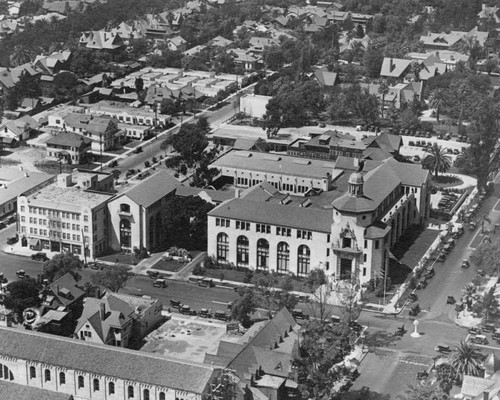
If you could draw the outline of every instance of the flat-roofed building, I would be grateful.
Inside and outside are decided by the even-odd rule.
[[[59,174],[56,182],[28,194],[21,194],[18,198],[17,208],[19,221],[18,228],[22,242],[34,250],[45,249],[52,251],[67,251],[84,258],[94,258],[103,252],[108,246],[107,235],[107,226],[108,222],[107,203],[113,194],[96,191],[80,186],[73,178],[71,174]]]
[[[278,190],[285,193],[304,195],[311,191],[326,191],[330,190],[332,183],[341,172],[335,169],[335,163],[329,161],[304,159],[283,155],[257,152],[241,151],[232,150],[216,160],[209,167],[218,168],[220,177],[231,180],[236,187],[247,188],[262,182],[266,182],[272,185]]]
[[[184,361],[154,354],[97,344],[31,331],[8,328],[0,328],[0,376],[2,383],[23,387],[34,392],[37,388],[56,393],[48,397],[32,397],[38,399],[71,399],[71,395],[78,400],[102,399],[113,400],[133,399],[152,400],[203,400],[210,392],[210,384],[221,371],[205,364]],[[25,393],[19,388],[19,393]]]

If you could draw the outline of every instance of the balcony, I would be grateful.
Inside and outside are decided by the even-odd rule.
[[[362,253],[362,249],[361,249],[357,246],[355,242],[354,241],[350,247],[343,247],[340,239],[336,239],[338,240],[332,242],[332,250],[337,253],[341,252],[345,253],[354,254],[360,254]]]
[[[119,209],[117,212],[119,216],[131,218],[134,215],[129,211],[131,210],[125,210]]]

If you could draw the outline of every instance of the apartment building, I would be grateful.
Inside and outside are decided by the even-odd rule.
[[[35,250],[44,249],[58,252],[63,251],[72,253],[86,259],[96,257],[107,248],[107,234],[108,224],[107,203],[114,194],[95,191],[91,189],[92,179],[87,180],[82,178],[81,182],[73,180],[73,176],[69,174],[60,174],[55,182],[29,194],[23,194],[18,197],[18,221],[19,233],[22,243]]]
[[[69,132],[66,133],[62,132],[48,140],[45,144],[47,148],[47,158],[51,160],[60,161],[69,164],[80,164],[87,152],[91,150],[91,139],[85,137],[75,133]]]

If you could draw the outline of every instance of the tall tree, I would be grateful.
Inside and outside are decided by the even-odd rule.
[[[11,282],[7,285],[6,294],[4,297],[4,304],[6,308],[11,309],[22,319],[22,314],[25,309],[31,307],[39,307],[41,304],[41,299],[39,295],[40,286],[33,278],[25,278],[23,279]]]
[[[255,293],[253,289],[248,288],[244,288],[239,291],[240,296],[233,304],[231,310],[231,317],[239,321],[243,326],[243,327],[248,328],[251,324],[251,320],[250,318],[251,314],[255,312],[257,304]]]
[[[482,369],[482,357],[480,352],[476,347],[469,343],[464,340],[461,340],[460,344],[452,354],[451,363],[452,367],[456,370],[457,374],[457,378],[463,381],[463,376],[466,375],[475,376],[479,376]]]
[[[196,124],[183,124],[178,133],[172,136],[170,142],[173,147],[183,158],[190,166],[199,161],[201,158],[204,151],[208,145],[208,141],[203,130],[199,128]]]
[[[70,273],[76,280],[80,280],[81,278],[79,271],[82,269],[83,263],[79,258],[71,253],[60,253],[55,255],[52,259],[46,261],[43,267],[43,272],[44,278],[49,280],[50,283],[68,273]]]
[[[114,292],[117,292],[126,285],[126,283],[133,275],[130,267],[122,265],[110,265],[92,275],[91,279],[93,283],[99,286],[102,286]]]
[[[381,116],[382,120],[384,118],[385,98],[389,91],[389,87],[387,83],[384,81],[382,81],[379,86],[378,89],[378,93],[382,95],[381,108]]]
[[[492,288],[482,295],[482,296],[474,305],[474,310],[477,314],[482,316],[484,323],[490,322],[491,315],[495,313],[498,309],[499,303],[495,296],[495,288]]]
[[[440,172],[443,173],[449,170],[451,166],[451,160],[450,156],[446,153],[445,149],[440,146],[435,142],[431,148],[431,151],[429,155],[427,155],[423,161],[424,164],[428,165],[433,172],[436,179],[437,179]]]
[[[456,379],[456,372],[454,368],[449,364],[443,363],[438,365],[436,369],[436,376],[437,382],[439,386],[444,393],[449,396],[451,390]]]
[[[436,119],[439,124],[440,112],[446,105],[447,103],[447,98],[445,90],[441,89],[438,88],[431,92],[431,93],[429,97],[429,106],[434,109],[436,110]]]
[[[469,309],[471,308],[472,304],[473,298],[476,292],[476,287],[471,283],[467,283],[462,290],[462,299],[467,305]]]

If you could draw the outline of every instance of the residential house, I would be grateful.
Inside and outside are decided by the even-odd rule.
[[[62,132],[51,138],[45,143],[47,148],[47,158],[53,160],[69,164],[78,164],[83,163],[86,155],[91,149],[92,140],[79,134],[71,132]]]
[[[500,396],[500,361],[493,351],[487,358],[484,364],[484,376],[473,376],[465,374],[463,378],[460,394],[462,399],[467,400],[497,400]]]
[[[380,84],[361,84],[361,87],[367,89],[368,93],[378,97],[381,102],[384,101],[384,108],[388,108],[392,105],[398,109],[411,103],[416,100],[420,100],[422,98],[423,86],[422,82],[410,82],[408,83],[399,83],[388,88],[388,92],[384,94],[380,93]]]
[[[184,51],[186,47],[187,43],[187,41],[179,35],[173,37],[166,40],[167,46],[169,50],[174,51]]]
[[[217,47],[226,48],[230,46],[234,43],[233,41],[225,38],[221,36],[218,36],[216,37],[210,41],[210,45],[213,46]]]
[[[80,38],[79,42],[80,46],[90,49],[98,50],[117,51],[124,48],[125,44],[119,34],[115,32],[109,32],[105,30],[101,30],[99,31],[94,31],[84,32]]]
[[[477,42],[480,46],[484,46],[488,36],[488,32],[480,32],[477,27],[468,32],[460,31],[455,31],[436,33],[429,32],[427,35],[421,35],[420,40],[427,51],[438,50],[450,50],[454,47],[458,46],[460,42],[464,42],[468,41]]]
[[[255,323],[238,341],[220,341],[215,354],[206,353],[204,363],[231,370],[236,376],[236,383],[235,398],[241,400],[250,396],[254,399],[279,399],[292,398],[298,396],[293,360],[298,357],[300,328],[287,309],[283,308],[270,320]]]
[[[489,5],[483,3],[482,6],[481,10],[478,14],[478,18],[481,24],[482,23],[486,23],[491,21],[495,24],[500,24],[500,8],[496,6],[487,6]]]
[[[14,120],[8,121],[0,127],[0,137],[7,138],[11,138],[16,140],[17,142],[22,141],[29,139],[31,132],[39,127],[39,123],[30,116],[24,116]]]
[[[108,203],[109,215],[109,244],[110,248],[131,254],[134,248],[144,248],[151,250],[159,247],[164,241],[168,232],[164,229],[162,221],[162,211],[166,206],[168,199],[174,196],[176,188],[180,186],[180,182],[168,173],[163,170],[140,182],[123,190]]]
[[[325,69],[318,69],[314,71],[314,75],[319,84],[323,87],[333,87],[337,82],[338,74],[327,70]]]
[[[0,369],[2,373],[2,384],[17,386],[18,399],[57,400],[70,400],[73,396],[79,400],[91,400],[98,396],[109,400],[126,399],[170,400],[175,399],[201,400],[207,397],[211,391],[211,384],[220,371],[208,365],[170,358],[159,355],[108,346],[26,330],[7,328],[0,328]],[[45,391],[50,391],[50,396],[45,396]]]

